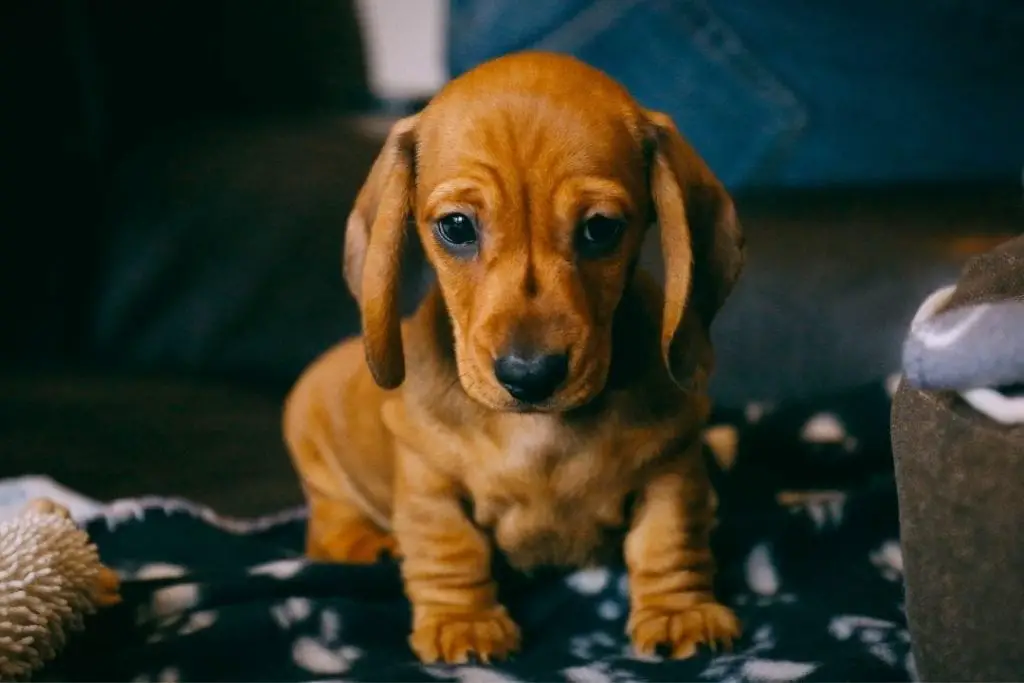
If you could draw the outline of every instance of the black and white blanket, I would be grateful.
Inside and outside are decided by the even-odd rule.
[[[639,681],[911,681],[913,667],[903,609],[902,568],[888,431],[891,388],[880,383],[825,400],[777,406],[754,405],[720,415],[707,437],[721,502],[721,522],[716,539],[722,597],[736,608],[746,631],[732,653],[704,653],[680,662],[634,657],[624,635],[628,585],[617,567],[596,568],[569,574],[504,579],[503,599],[522,628],[525,648],[513,661],[496,666],[420,666],[406,644],[411,616],[393,563],[364,567],[310,564],[301,558],[305,514],[299,509],[256,520],[230,520],[186,501],[143,499],[114,502],[86,525],[104,559],[124,576],[124,604],[94,618],[45,677],[51,680],[198,681],[478,681],[485,683],[563,680],[584,683]]]

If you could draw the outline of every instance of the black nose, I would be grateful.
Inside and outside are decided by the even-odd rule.
[[[563,354],[525,356],[514,353],[497,358],[494,364],[494,373],[498,381],[515,399],[527,403],[537,403],[550,397],[565,379],[568,373],[568,356]]]

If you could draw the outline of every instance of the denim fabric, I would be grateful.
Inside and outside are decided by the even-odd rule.
[[[756,186],[810,186],[899,182],[1019,182],[1024,155],[1024,3],[1014,0],[857,0],[778,0],[768,3],[755,0],[564,0],[552,3],[525,3],[520,0],[450,0],[448,63],[453,77],[492,57],[518,49],[542,49],[571,53],[602,69],[626,85],[644,105],[670,114],[725,183],[733,188]]]

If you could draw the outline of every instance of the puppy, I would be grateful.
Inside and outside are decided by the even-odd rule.
[[[709,535],[714,519],[713,497],[698,438],[710,410],[705,388],[713,361],[708,328],[742,270],[743,240],[730,197],[666,115],[643,109],[610,77],[570,57],[529,51],[495,59],[450,82],[422,111],[395,124],[358,197],[345,229],[344,277],[362,312],[363,336],[332,347],[305,371],[285,402],[285,437],[309,503],[308,554],[318,560],[373,563],[382,552],[401,556],[402,579],[414,613],[410,646],[424,663],[503,658],[520,646],[520,632],[498,600],[490,563],[496,549],[516,568],[586,565],[601,560],[610,546],[623,550],[630,586],[629,637],[640,654],[665,650],[678,659],[692,655],[699,644],[727,645],[741,633],[735,614],[715,600]],[[412,225],[438,278],[413,316],[401,321],[397,301],[403,246]],[[636,267],[645,230],[658,223],[665,267],[663,288]]]

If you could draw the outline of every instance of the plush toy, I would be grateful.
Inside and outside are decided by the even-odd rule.
[[[64,645],[67,631],[81,629],[84,617],[103,607],[119,602],[119,580],[115,573],[101,564],[97,550],[84,531],[77,527],[66,509],[45,498],[31,502],[20,515],[0,522],[0,681],[24,680],[54,657]]]

